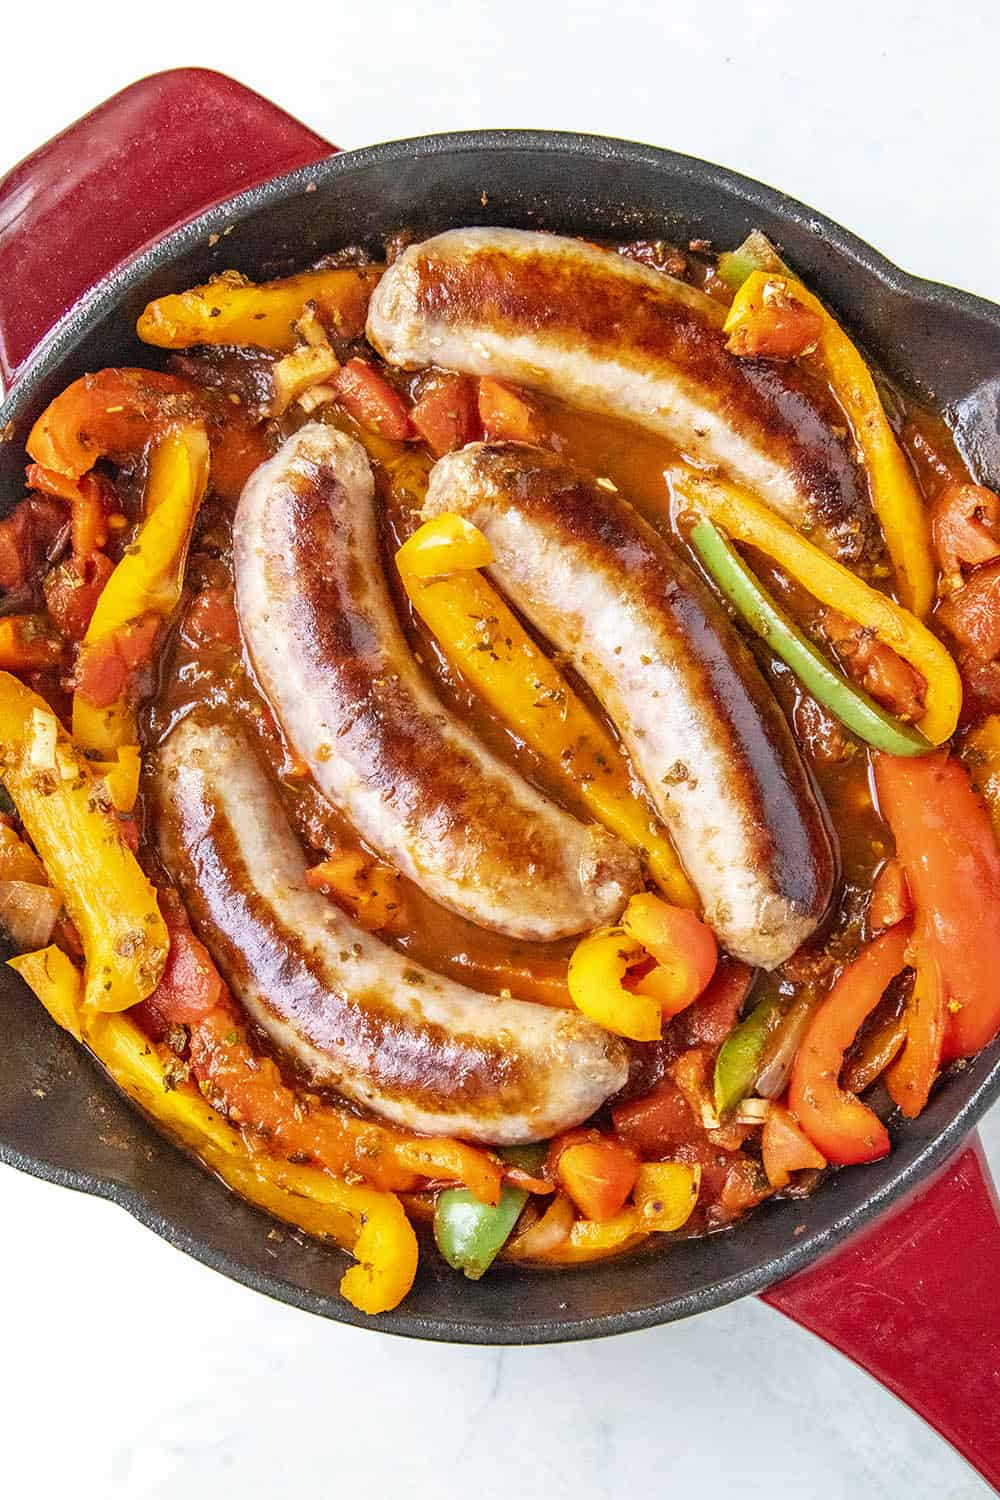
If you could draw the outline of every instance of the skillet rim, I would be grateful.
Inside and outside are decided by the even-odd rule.
[[[747,206],[822,237],[835,259],[929,312],[970,318],[1000,337],[1000,308],[975,294],[909,274],[853,233],[793,198],[726,167],[653,146],[593,134],[540,130],[488,130],[439,133],[345,151],[249,188],[177,226],[116,266],[49,331],[18,371],[17,379],[0,408],[0,432],[30,406],[35,385],[56,372],[96,321],[112,311],[132,286],[217,232],[261,208],[273,208],[307,191],[311,184],[360,169],[408,164],[419,158],[443,155],[532,152],[579,161],[621,162],[634,167],[666,168],[679,183],[696,183],[700,192],[738,198]],[[372,1318],[358,1312],[340,1297],[314,1292],[251,1266],[173,1222],[140,1187],[93,1171],[52,1162],[0,1140],[0,1161],[47,1180],[114,1202],[169,1243],[230,1278],[284,1302],[354,1326],[416,1338],[455,1343],[513,1345],[571,1341],[639,1330],[713,1308],[764,1289],[811,1264],[923,1185],[959,1150],[966,1136],[1000,1092],[1000,1038],[969,1063],[961,1084],[966,1097],[935,1131],[907,1126],[907,1136],[925,1137],[883,1182],[830,1223],[741,1270],[682,1294],[675,1293],[627,1311],[574,1318],[547,1317],[519,1325],[429,1317],[398,1310]],[[99,1067],[85,1051],[85,1067]]]

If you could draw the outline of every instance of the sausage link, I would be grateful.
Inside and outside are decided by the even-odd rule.
[[[726,309],[699,289],[578,239],[512,229],[470,228],[449,231],[405,250],[384,275],[370,299],[367,338],[390,363],[409,368],[432,364],[471,374],[511,380],[585,408],[624,417],[669,440],[688,456],[722,467],[835,554],[852,560],[878,539],[865,481],[851,451],[842,414],[828,394],[794,367],[730,355],[722,329]]]
[[[410,653],[389,597],[379,553],[372,472],[362,447],[332,427],[313,422],[301,429],[248,481],[233,523],[239,621],[257,678],[287,738],[327,800],[344,814],[368,843],[439,902],[479,924],[522,939],[553,940],[615,919],[641,879],[636,854],[597,825],[585,824],[549,800],[488,751],[435,697]]]
[[[586,1118],[625,1083],[628,1052],[622,1043],[576,1013],[480,994],[423,968],[361,929],[327,898],[305,885],[306,862],[274,788],[247,739],[231,722],[197,711],[180,722],[158,751],[151,785],[162,862],[183,895],[194,926],[252,1020],[315,1085],[328,1086],[407,1129],[497,1144],[543,1139]]]
[[[460,513],[482,529],[494,550],[494,578],[530,622],[570,659],[613,721],[670,834],[705,907],[705,917],[729,951],[746,962],[771,968],[788,958],[817,926],[829,903],[837,868],[828,823],[785,720],[745,646],[721,608],[663,538],[631,506],[555,455],[524,444],[473,444],[440,460],[433,470],[423,514]]]

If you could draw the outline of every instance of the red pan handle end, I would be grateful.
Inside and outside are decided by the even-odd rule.
[[[31,351],[66,311],[121,261],[213,204],[269,178],[328,156],[336,148],[261,96],[222,74],[200,69],[180,69],[152,75],[124,89],[34,152],[0,181],[0,374],[8,387]]]
[[[814,1266],[767,1291],[764,1300],[847,1355],[873,1375],[938,1430],[996,1489],[1000,1490],[1000,1222],[997,1198],[978,1136],[974,1137],[934,1182],[901,1209]]]

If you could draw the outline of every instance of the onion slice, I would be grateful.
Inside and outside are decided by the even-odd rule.
[[[566,1193],[557,1193],[542,1215],[510,1240],[505,1248],[505,1258],[516,1260],[530,1260],[538,1258],[559,1247],[568,1237],[575,1219],[575,1210],[572,1202]]]
[[[16,947],[22,951],[32,951],[44,947],[49,943],[63,905],[61,895],[50,886],[43,886],[20,880],[0,880],[0,924],[5,928]]]
[[[778,1098],[788,1085],[794,1059],[817,1004],[817,996],[806,994],[796,1001],[788,1011],[774,1033],[770,1048],[770,1053],[756,1081],[755,1091],[760,1098],[771,1099]]]

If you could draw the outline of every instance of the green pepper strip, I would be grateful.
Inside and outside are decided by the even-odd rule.
[[[929,753],[933,747],[921,733],[888,714],[871,697],[841,674],[783,613],[716,526],[709,519],[701,519],[690,533],[690,540],[708,573],[750,628],[794,671],[812,696],[864,742],[891,754],[910,757]]]
[[[508,1238],[528,1198],[527,1191],[505,1184],[495,1208],[484,1204],[467,1189],[447,1189],[438,1196],[434,1218],[434,1236],[439,1250],[446,1262],[472,1280],[478,1280],[486,1271]]]
[[[436,1203],[433,1230],[438,1249],[448,1264],[472,1280],[480,1279],[508,1239],[529,1197],[527,1190],[504,1184],[497,1206],[490,1207],[465,1188],[448,1189],[440,1193]],[[545,1161],[548,1146],[547,1141],[503,1148],[496,1153],[513,1166],[537,1175]]]
[[[724,252],[719,256],[718,271],[721,278],[735,293],[753,272],[761,270],[776,273],[789,271],[772,244],[762,232],[754,229],[736,250]]]
[[[751,1091],[760,1071],[765,1044],[778,1003],[772,996],[761,1000],[753,1010],[729,1035],[718,1054],[714,1074],[715,1107],[719,1115],[723,1115],[735,1108]]]

